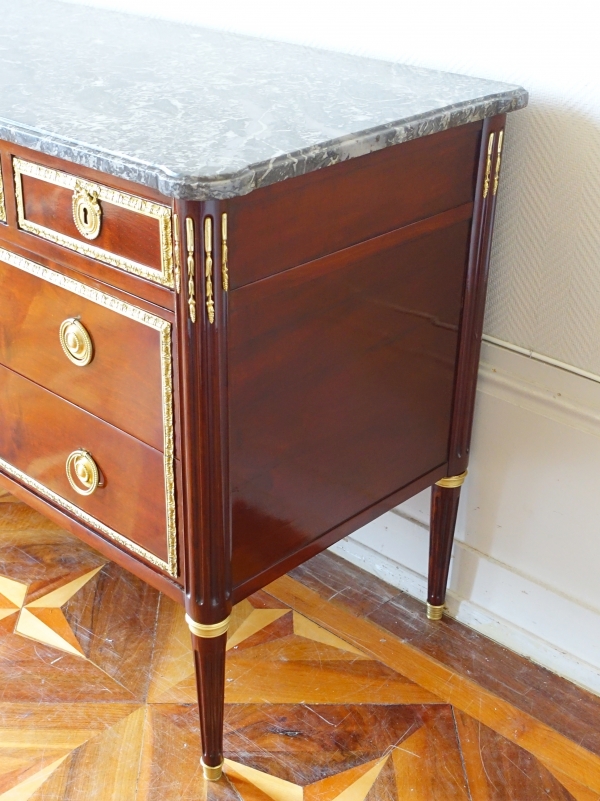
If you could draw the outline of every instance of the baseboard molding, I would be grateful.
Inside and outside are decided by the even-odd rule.
[[[596,476],[600,457],[600,382],[566,366],[489,341],[483,343],[470,475],[464,486],[449,583],[448,614],[498,642],[594,693],[600,694],[600,597],[595,566],[600,565],[600,538],[597,533],[600,505]],[[418,599],[425,602],[428,552],[428,493],[421,494],[332,547],[335,553]]]
[[[478,391],[485,393],[560,423],[600,437],[600,406],[593,405],[594,397],[583,397],[578,385],[589,381],[575,374],[569,374],[560,368],[528,360],[528,380],[524,380],[521,375],[503,371],[497,366],[499,359],[498,354],[492,362],[482,361],[479,371],[478,384]],[[561,392],[557,386],[547,387],[541,376],[549,372],[557,374],[552,382],[555,386],[560,381]],[[587,395],[600,395],[600,387],[595,382],[592,391]],[[489,357],[491,348],[489,344],[484,349],[484,354]]]
[[[575,657],[532,633],[497,615],[450,589],[447,596],[446,613],[451,617],[538,664],[590,691],[600,695],[600,670],[592,665]],[[426,577],[357,541],[350,536],[330,548],[332,552],[415,598],[425,604],[427,592],[427,582]],[[600,625],[600,616],[596,616],[598,625]]]

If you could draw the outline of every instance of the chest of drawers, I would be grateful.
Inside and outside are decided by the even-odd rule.
[[[196,65],[211,63],[214,74],[191,86],[186,109],[174,124],[146,107],[144,129],[129,135],[125,116],[102,121],[99,109],[72,108],[71,130],[57,118],[34,137],[22,111],[0,94],[0,156],[0,483],[185,606],[196,658],[205,777],[217,780],[221,771],[225,641],[232,604],[424,488],[433,486],[428,615],[435,620],[442,614],[458,498],[467,467],[492,227],[503,148],[506,112],[524,106],[527,94],[519,88],[211,33],[194,30]],[[103,12],[59,7],[45,24],[62,26],[88,13],[106,36],[132,20]],[[253,99],[261,113],[244,110],[246,76],[254,70],[290,99],[281,105],[263,88]],[[104,76],[116,104],[126,74],[117,42]],[[238,104],[226,136],[213,108],[216,90]],[[239,86],[222,87],[223,65],[237,49]],[[294,82],[270,65],[273,47],[294,64]],[[330,73],[333,89],[313,102],[310,80]],[[72,88],[57,89],[50,74],[57,108],[72,96]],[[192,29],[165,26],[176,46]],[[260,138],[256,127],[270,115],[273,136]],[[6,8],[7,30],[18,29],[18,11]],[[297,131],[275,140],[298,110]],[[76,133],[87,117],[91,132],[87,146]],[[164,91],[135,77],[147,95]],[[58,75],[63,49],[52,54]],[[245,142],[232,144],[242,124]],[[339,100],[336,120],[327,101]],[[299,73],[308,80],[293,94]],[[171,83],[183,79],[172,65]]]

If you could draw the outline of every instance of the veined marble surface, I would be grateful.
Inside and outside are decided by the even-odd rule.
[[[158,189],[168,196],[192,199],[226,198],[398,143],[527,105],[527,92],[518,86],[135,16],[46,0],[0,0],[0,138]]]

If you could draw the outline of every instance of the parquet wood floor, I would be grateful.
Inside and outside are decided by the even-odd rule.
[[[420,604],[333,556],[324,554],[236,606],[228,644],[225,732],[225,777],[218,783],[205,783],[201,774],[193,664],[183,610],[5,493],[0,499],[0,801],[388,801],[600,801],[600,700],[453,622],[429,623]]]

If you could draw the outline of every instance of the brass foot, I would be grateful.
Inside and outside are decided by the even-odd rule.
[[[427,618],[430,620],[439,620],[443,618],[444,605],[438,605],[440,606],[431,605],[428,601],[427,606]]]
[[[204,779],[211,781],[217,781],[221,778],[222,774],[223,766],[223,762],[218,766],[214,767],[206,765],[201,757],[201,763],[203,771]]]

